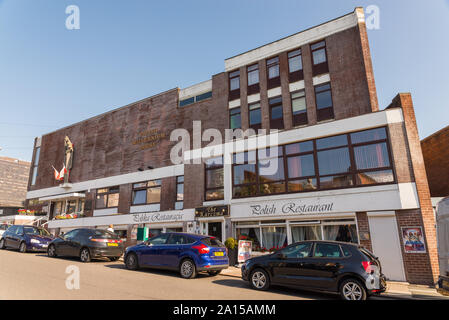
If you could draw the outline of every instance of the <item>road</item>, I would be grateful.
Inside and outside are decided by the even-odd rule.
[[[0,300],[7,299],[49,299],[53,300],[68,299],[72,300],[83,299],[200,299],[222,300],[259,299],[289,300],[294,299],[302,300],[331,299],[338,299],[338,296],[275,287],[266,292],[261,292],[250,289],[247,283],[238,278],[222,275],[212,277],[206,274],[200,274],[198,278],[188,280],[180,278],[177,273],[169,271],[158,271],[148,269],[136,271],[126,270],[122,262],[110,262],[106,260],[96,260],[90,263],[81,263],[77,259],[61,258],[49,258],[43,253],[27,253],[23,254],[13,250],[0,250]],[[67,289],[65,280],[73,274],[66,273],[66,268],[70,266],[79,267],[79,289]]]

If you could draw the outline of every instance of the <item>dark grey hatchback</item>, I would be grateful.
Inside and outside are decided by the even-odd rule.
[[[386,278],[382,273],[380,261],[370,252],[359,245],[344,242],[326,241],[305,241],[292,244],[272,254],[249,259],[242,267],[242,278],[250,283],[253,288],[259,290],[267,290],[271,284],[293,287],[309,290],[315,290],[339,293],[344,300],[365,300],[368,296],[386,291]]]

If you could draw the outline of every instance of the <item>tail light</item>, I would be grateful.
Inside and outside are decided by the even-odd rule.
[[[90,241],[96,242],[111,243],[121,243],[124,242],[120,239],[121,240],[109,239],[92,238],[90,238]]]
[[[368,274],[369,272],[369,274],[374,272],[374,270],[372,266],[375,266],[375,263],[372,261],[362,261],[362,265],[364,269]]]
[[[201,254],[205,254],[209,253],[210,249],[210,248],[205,245],[202,242],[201,244],[194,246],[192,246],[193,249],[197,249],[200,255]]]

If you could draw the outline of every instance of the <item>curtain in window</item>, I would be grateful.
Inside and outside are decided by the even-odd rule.
[[[268,250],[272,248],[279,248],[283,247],[284,244],[287,236],[285,227],[264,227],[263,229],[262,227],[262,232],[264,247],[268,249]]]
[[[380,144],[375,144],[357,147],[354,150],[357,167],[357,169],[365,169],[386,167],[390,165],[389,160],[387,149],[385,143],[378,143]]]
[[[337,226],[331,225],[329,226],[324,226],[324,239],[326,240],[330,240],[335,241],[338,235],[340,226],[336,225]]]
[[[320,226],[296,226],[291,228],[293,242],[295,242],[307,240],[320,240],[322,239],[321,234],[321,230]]]

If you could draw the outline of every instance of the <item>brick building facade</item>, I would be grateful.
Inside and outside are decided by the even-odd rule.
[[[24,208],[27,190],[28,177],[30,165],[30,163],[25,161],[6,157],[0,157],[0,215],[16,215],[18,209]]]
[[[311,239],[350,241],[364,245],[380,257],[387,278],[431,285],[438,275],[434,222],[423,161],[410,94],[399,94],[384,111],[379,109],[363,12],[359,7],[354,12],[225,60],[225,71],[215,75],[209,80],[185,89],[176,88],[36,138],[27,197],[29,206],[40,206],[48,212],[48,228],[55,233],[79,227],[104,228],[111,223],[129,244],[135,242],[136,227],[148,226],[152,234],[175,230],[212,234],[223,240],[228,237],[249,238],[253,241],[253,250],[263,252],[300,240]],[[61,168],[65,156],[64,137],[73,143],[73,164],[68,184],[55,180],[53,167]],[[209,143],[218,133],[225,138],[229,130],[255,129],[257,134]],[[180,140],[188,147],[179,151],[185,161],[174,163],[170,157],[180,149]],[[186,141],[172,133],[183,128],[189,137]],[[263,169],[267,160],[276,166],[274,172],[268,173]],[[232,142],[246,142],[240,151]]]

